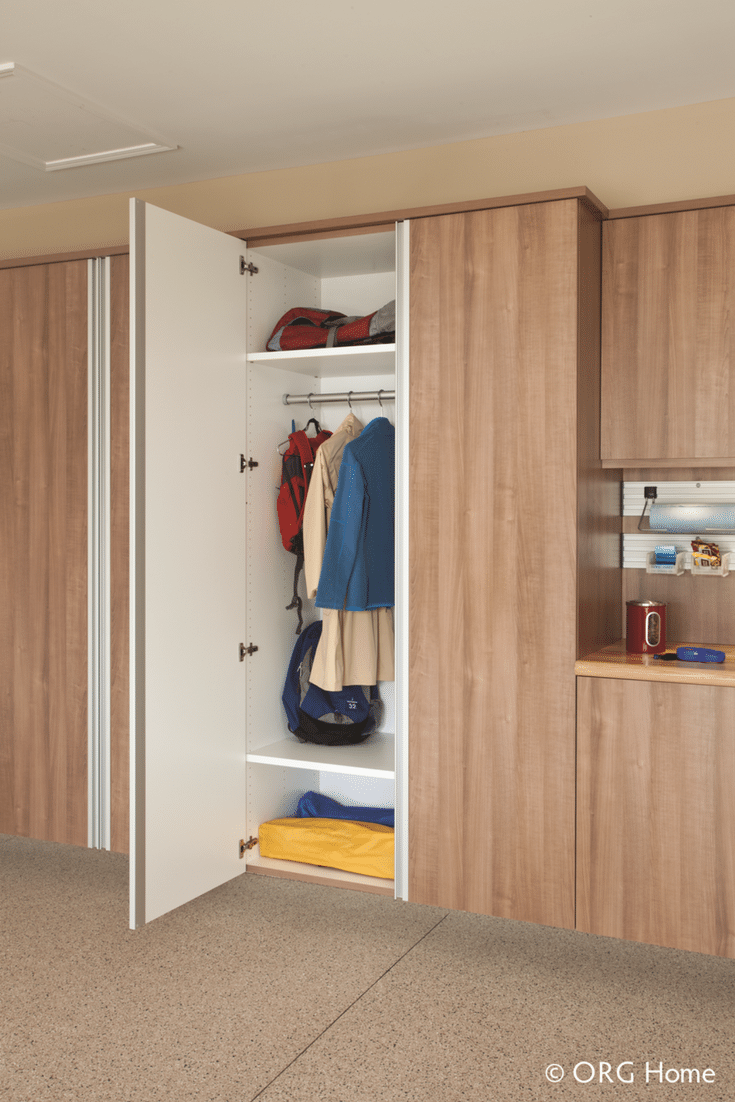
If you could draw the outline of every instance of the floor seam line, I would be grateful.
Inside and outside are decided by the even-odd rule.
[[[403,960],[420,944],[444,922],[450,913],[448,910],[436,923],[411,945],[379,976],[371,983],[315,1037],[266,1084],[255,1094],[251,1097],[250,1102],[254,1102],[290,1068],[319,1040],[326,1035],[341,1018],[356,1005]]]

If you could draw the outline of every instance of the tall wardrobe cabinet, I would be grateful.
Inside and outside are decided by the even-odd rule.
[[[278,318],[293,306],[322,307],[362,316],[396,298],[396,230],[294,250],[286,246],[254,251],[235,238],[133,200],[131,211],[131,595],[131,925],[139,925],[246,871],[324,881],[331,873],[305,864],[272,861],[259,854],[258,829],[263,821],[293,814],[300,794],[313,789],[348,802],[396,806],[399,822],[406,727],[401,721],[401,682],[380,684],[384,715],[379,730],[359,746],[325,747],[299,743],[288,731],[281,696],[298,620],[290,605],[295,561],[281,546],[275,505],[283,452],[293,418],[301,429],[312,416],[334,430],[353,406],[363,425],[382,412],[397,424],[399,478],[405,446],[401,437],[395,343],[297,354],[265,352],[266,341]],[[404,831],[398,826],[395,883],[337,873],[335,882],[405,896]],[[400,648],[403,600],[399,579],[396,620]],[[340,403],[320,404],[324,393],[344,394]],[[311,602],[305,602],[306,622],[319,615]],[[372,391],[380,400],[366,404],[359,397]],[[287,407],[288,396],[301,400],[298,408]]]
[[[618,484],[600,467],[599,449],[600,215],[580,200],[565,199],[418,220],[411,228],[410,385],[411,465],[410,483],[409,746],[410,899],[573,929],[575,920],[575,660],[595,639],[613,641],[618,631],[620,579],[614,524]]]
[[[619,619],[619,573],[611,518],[617,513],[616,485],[599,461],[599,214],[587,196],[565,196],[410,219],[382,232],[246,249],[243,242],[134,201],[131,239],[133,371],[131,397],[132,484],[131,520],[132,925],[140,924],[248,869],[325,880],[329,873],[298,865],[285,869],[259,856],[258,823],[292,813],[299,793],[313,787],[351,803],[393,803],[396,808],[396,885],[364,881],[359,886],[415,901],[574,927],[575,658],[616,637]],[[294,415],[299,428],[313,415],[335,430],[349,406],[320,404],[319,394],[368,392],[396,397],[354,410],[364,423],[383,412],[396,425],[396,682],[380,685],[385,707],[382,728],[363,745],[336,750],[299,744],[287,732],[280,696],[296,623],[290,604],[293,561],[280,547],[274,505],[283,443]],[[364,314],[397,299],[397,344],[302,356],[263,352],[277,317],[296,304]]]

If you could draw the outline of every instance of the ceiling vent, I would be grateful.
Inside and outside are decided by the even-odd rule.
[[[11,62],[0,64],[0,154],[46,172],[55,171],[172,150],[178,147],[110,114],[107,110]]]

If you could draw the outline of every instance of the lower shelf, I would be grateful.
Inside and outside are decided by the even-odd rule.
[[[278,877],[294,879],[330,886],[345,888],[393,897],[395,893],[395,885],[393,880],[370,877],[319,866],[317,867],[296,862],[271,858],[257,857],[247,862],[247,872]]]
[[[247,754],[247,762],[298,768],[305,768],[348,775],[395,779],[395,741],[392,735],[376,732],[362,743],[349,746],[324,746],[300,742],[293,737],[285,738]]]

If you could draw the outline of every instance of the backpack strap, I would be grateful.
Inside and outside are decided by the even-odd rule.
[[[309,438],[304,430],[300,430],[289,435],[289,437],[299,457],[303,471],[305,487],[308,487],[313,466],[315,450],[313,446],[313,440]]]
[[[310,648],[315,649],[321,635],[322,627],[321,621],[317,620],[306,627],[298,640],[294,644],[283,691],[282,699],[286,712],[289,730],[294,732],[299,724],[299,708],[301,701],[301,666]]]
[[[317,448],[333,434],[329,430],[321,430],[316,419],[311,419],[319,430],[316,436],[309,438],[303,429],[289,434],[289,440],[300,461],[304,480],[303,497],[299,502],[289,481],[289,488],[300,528],[302,523],[307,491],[310,483]],[[297,557],[294,571],[293,594],[292,599],[286,610],[297,609],[298,623],[295,634],[300,635],[303,625],[302,608],[303,602],[298,593],[298,585],[299,577],[304,565],[303,540],[300,530],[295,552]]]
[[[293,595],[292,599],[289,605],[285,606],[286,610],[296,609],[298,618],[298,624],[294,634],[298,635],[301,633],[303,624],[302,609],[302,600],[298,592],[298,582],[299,576],[304,564],[304,557],[303,553],[297,553],[296,562],[294,572]]]
[[[336,340],[338,329],[347,324],[351,324],[361,319],[356,316],[352,317],[346,316],[335,316],[333,315],[323,321],[320,326],[329,329],[326,346],[328,348],[334,347]]]

